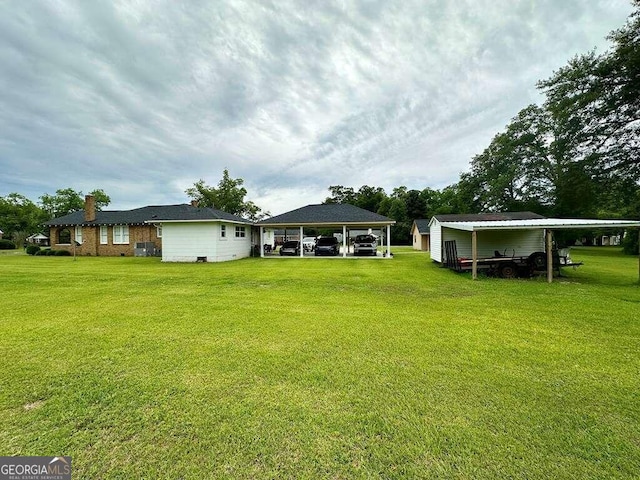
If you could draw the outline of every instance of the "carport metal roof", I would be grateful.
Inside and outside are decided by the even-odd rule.
[[[540,218],[536,219],[514,220],[478,221],[449,221],[439,222],[442,227],[468,231],[493,230],[534,229],[549,229],[553,230],[560,229],[604,228],[640,228],[640,221],[626,220],[572,219],[545,218]]]
[[[547,276],[548,282],[552,282],[553,275],[552,270],[552,248],[551,231],[561,229],[614,228],[640,228],[640,221],[616,219],[615,220],[581,219],[538,218],[516,220],[489,220],[467,221],[440,221],[440,227],[472,232],[472,251],[473,259],[472,278],[477,279],[477,231],[495,230],[542,229],[546,230]],[[640,281],[640,253],[639,255],[639,283]]]

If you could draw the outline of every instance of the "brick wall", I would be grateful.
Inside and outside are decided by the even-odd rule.
[[[113,244],[113,226],[107,226],[107,244],[100,244],[100,226],[86,226],[82,227],[83,244],[75,248],[76,255],[87,256],[133,256],[134,252],[135,244],[139,242],[153,242],[158,250],[162,247],[161,239],[157,237],[157,231],[155,226],[149,225],[133,225],[129,227],[129,244]],[[65,244],[59,244],[59,233],[65,228],[59,227],[52,227],[50,230],[51,248],[57,250],[67,250],[73,253],[73,245]],[[67,227],[71,234],[71,238],[75,239],[75,231],[74,227]]]

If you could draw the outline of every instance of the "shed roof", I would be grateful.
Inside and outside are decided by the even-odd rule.
[[[511,220],[518,220],[541,219],[546,217],[529,211],[524,211],[522,212],[497,212],[473,214],[452,214],[436,215],[432,218],[436,219],[440,222],[476,222],[487,221],[487,222]]]
[[[313,204],[293,210],[289,212],[260,221],[257,225],[264,226],[298,226],[321,225],[331,226],[338,225],[388,225],[395,224],[395,220],[385,216],[348,204]]]
[[[215,209],[203,207],[197,207],[187,204],[148,206],[131,210],[113,211],[96,211],[96,220],[88,222],[84,220],[84,211],[79,211],[45,222],[44,226],[107,225],[141,225],[145,223],[208,221],[218,221],[223,220],[233,222],[250,224],[251,222],[240,217]]]
[[[429,228],[430,221],[427,219],[416,219],[415,221],[414,219],[414,224],[420,234],[429,234],[430,231]]]

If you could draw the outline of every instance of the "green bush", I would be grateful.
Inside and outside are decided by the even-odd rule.
[[[46,251],[46,255],[48,256],[52,256],[56,255],[56,252],[58,251],[51,249],[47,250],[44,251]]]
[[[639,230],[634,229],[627,232],[623,239],[622,244],[624,253],[630,255],[637,255],[639,246]]]
[[[38,256],[44,256],[48,255],[49,250],[43,249],[42,249],[38,251],[33,255]]]
[[[26,253],[29,255],[35,255],[41,250],[39,246],[35,245],[28,245],[26,249]]]
[[[15,244],[11,241],[6,239],[0,239],[0,250],[9,250],[14,249],[16,248]]]
[[[65,250],[58,250],[52,255],[59,256],[71,256],[71,254],[69,251]]]

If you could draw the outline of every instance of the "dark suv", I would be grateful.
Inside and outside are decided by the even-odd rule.
[[[334,237],[322,237],[317,239],[315,250],[315,256],[324,255],[333,255],[335,256],[339,254],[340,247],[338,239]]]

